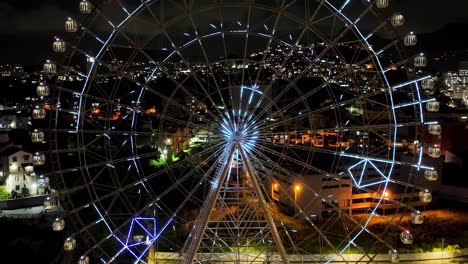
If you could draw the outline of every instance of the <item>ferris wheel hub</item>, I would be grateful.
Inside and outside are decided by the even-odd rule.
[[[251,115],[244,114],[240,116],[232,116],[229,114],[227,114],[220,124],[220,130],[228,144],[227,145],[237,144],[241,145],[245,147],[247,151],[251,150],[255,145],[259,135],[259,127],[253,119],[252,121]]]

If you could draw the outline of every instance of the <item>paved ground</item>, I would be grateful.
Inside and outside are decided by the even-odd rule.
[[[0,210],[0,217],[15,218],[33,218],[40,217],[43,215],[59,215],[63,212],[59,209],[49,210],[45,210],[43,206],[38,206],[34,207],[24,208],[19,209],[9,210]]]

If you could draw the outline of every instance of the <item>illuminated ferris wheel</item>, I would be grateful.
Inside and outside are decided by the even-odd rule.
[[[41,166],[46,160],[52,171],[48,176],[56,180],[58,194],[50,198],[49,205],[58,200],[67,213],[53,223],[53,229],[65,233],[64,250],[79,263],[204,263],[227,262],[231,263],[322,262],[340,261],[355,262],[377,260],[384,251],[384,260],[399,262],[398,248],[413,243],[413,226],[423,223],[423,214],[417,210],[431,201],[432,196],[424,181],[437,181],[437,169],[424,163],[426,156],[437,158],[440,154],[439,146],[425,145],[421,138],[424,133],[440,135],[442,126],[424,118],[424,111],[438,111],[438,103],[430,96],[435,82],[423,72],[428,60],[423,54],[410,55],[418,39],[413,32],[403,32],[405,18],[402,13],[387,14],[388,0],[366,1],[288,1],[122,1],[83,2],[78,4],[83,17],[66,20],[64,37],[56,37],[52,48],[59,56],[44,65],[44,81],[36,90],[44,103],[33,112],[34,119],[49,119],[50,126],[38,127],[31,135],[32,142],[48,142],[52,149],[35,155]],[[346,253],[355,253],[361,257],[350,261]],[[375,222],[384,223],[384,228],[376,228]]]

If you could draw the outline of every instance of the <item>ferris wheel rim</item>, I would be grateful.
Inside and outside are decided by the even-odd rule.
[[[393,107],[393,100],[391,96],[392,92],[392,86],[386,81],[386,87],[390,95],[393,114],[393,118],[396,122],[397,120],[395,117],[395,113]],[[376,59],[379,63],[379,72],[382,72],[384,77],[385,77],[385,70],[380,63],[379,59],[375,51],[371,50],[373,54],[374,52],[375,58],[371,59]],[[104,47],[110,43],[112,42],[112,35],[117,34],[119,34],[119,32],[114,30],[103,46],[103,49],[100,50],[103,51]],[[86,101],[86,99],[88,94],[85,95],[86,85],[88,84],[84,84],[82,92],[80,95],[80,102],[81,100],[84,95]],[[398,123],[395,123],[393,128],[395,132],[394,134],[393,143],[397,142],[396,141],[396,128],[398,124]],[[92,70],[91,69],[90,74],[86,79],[86,83],[88,82],[88,79],[93,79],[94,73],[91,75]],[[77,126],[77,131],[83,138],[83,131],[79,129],[79,126]],[[393,148],[392,162],[393,161],[395,161],[395,148]],[[135,157],[139,156],[138,152],[134,152],[133,156]],[[124,27],[125,22],[124,24],[119,24],[118,29],[120,29],[120,26]],[[142,89],[139,97],[143,96],[143,89]],[[100,61],[99,55],[98,57],[97,55],[96,60],[96,61]],[[328,4],[333,7],[328,1],[324,1]],[[273,36],[265,37],[270,39],[274,37]],[[369,222],[371,218],[366,222],[366,227]],[[365,230],[366,229],[362,227],[361,232]],[[135,11],[142,7],[142,6],[138,7]],[[136,113],[134,112],[133,114],[135,118]],[[249,32],[249,34],[253,34],[255,33]],[[340,13],[342,12],[338,12],[345,17],[347,17]],[[93,62],[93,69],[95,64]],[[381,197],[382,198],[383,198],[383,192]],[[362,34],[361,37],[365,37]],[[198,37],[198,39],[199,39],[203,37]],[[174,53],[173,56],[177,56]],[[374,209],[373,213],[374,213],[376,209]],[[134,15],[133,11],[131,14]],[[389,174],[390,175],[391,173],[391,169]],[[386,183],[388,183],[388,178]],[[385,185],[385,190],[387,185]],[[381,199],[380,199],[381,202],[383,200]],[[80,107],[82,104],[80,103]],[[134,129],[134,127],[131,128]]]

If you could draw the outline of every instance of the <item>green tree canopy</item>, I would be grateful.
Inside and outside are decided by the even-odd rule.
[[[7,187],[1,186],[0,187],[0,200],[4,200],[8,198],[9,197],[9,193],[7,189],[5,188]]]

